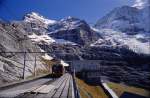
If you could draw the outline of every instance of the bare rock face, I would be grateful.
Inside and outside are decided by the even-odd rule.
[[[91,29],[89,25],[83,20],[78,19],[73,17],[69,17],[65,19],[63,19],[61,20],[54,25],[50,25],[48,30],[49,30],[50,33],[49,34],[48,32],[49,36],[59,39],[63,39],[68,40],[72,42],[74,42],[80,45],[86,45],[91,44],[91,43],[96,41],[99,37],[98,33],[97,33]]]
[[[4,83],[21,79],[23,74],[23,67],[24,57],[24,53],[8,53],[11,52],[22,52],[26,51],[27,52],[40,51],[40,49],[37,45],[35,48],[35,46],[27,36],[25,31],[21,28],[16,26],[9,23],[7,23],[1,22],[0,25],[0,84]],[[25,77],[32,75],[34,70],[34,62],[35,54],[31,54],[27,53],[26,55],[26,66]],[[37,61],[38,65],[37,64],[37,68],[44,68],[44,66],[41,61]],[[37,58],[40,59],[41,55],[42,54],[36,54]],[[31,61],[27,61],[28,60],[33,60]]]

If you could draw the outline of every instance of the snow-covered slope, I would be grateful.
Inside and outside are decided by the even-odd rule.
[[[27,32],[32,34],[33,32],[39,35],[42,34],[46,34],[47,32],[48,26],[51,25],[55,24],[57,21],[48,19],[37,13],[33,12],[30,13],[24,16],[24,19],[22,23],[24,28],[25,28],[25,32],[26,30]]]
[[[36,35],[34,32],[32,35],[28,35],[29,38],[31,39],[33,43],[40,44],[50,45],[53,44],[65,44],[63,45],[67,44],[74,45],[78,45],[76,43],[72,42],[62,39],[55,39],[45,34],[46,35]]]
[[[36,35],[34,32],[32,35],[28,35],[28,37],[35,43],[42,44],[46,43],[44,44],[50,44],[56,41],[47,35]]]
[[[94,30],[100,33],[100,35],[104,38],[100,38],[99,40],[92,44],[92,46],[100,46],[119,47],[123,47],[128,48],[138,53],[150,54],[150,15],[150,7],[146,2],[148,3],[149,1],[148,0],[144,0],[143,2],[140,0],[139,1],[139,3],[141,2],[141,4],[139,4],[134,5],[134,7],[126,6],[120,7],[113,10],[108,14],[106,16],[99,20],[98,21],[93,29]],[[141,8],[138,7],[140,6]]]
[[[133,51],[137,53],[139,53],[150,54],[150,45],[149,47],[150,40],[149,42],[150,38],[149,39],[150,34],[149,33],[145,34],[137,34],[133,36],[134,35],[128,35],[124,33],[117,31],[115,31],[111,29],[103,29],[99,30],[94,28],[92,29],[94,30],[98,32],[99,32],[100,36],[101,34],[103,38],[101,38],[97,41],[94,43],[90,45],[92,46],[96,46],[103,47],[101,46],[110,47],[124,47]]]
[[[50,30],[49,34],[59,32],[57,31],[68,30],[79,28],[79,26],[85,23],[86,25],[85,21],[81,20],[80,19],[69,16],[65,18],[60,20],[61,21],[57,21],[57,23],[53,25],[50,25],[49,28],[49,32]]]

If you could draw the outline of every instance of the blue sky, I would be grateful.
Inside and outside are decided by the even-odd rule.
[[[72,16],[80,18],[85,20],[89,23],[95,23],[96,21],[97,20],[106,14],[114,8],[117,7],[124,5],[132,5],[134,0],[0,0],[0,17],[1,19],[10,20],[21,20],[26,13],[35,12],[36,12],[50,19],[53,19],[58,20],[65,17],[70,16]]]

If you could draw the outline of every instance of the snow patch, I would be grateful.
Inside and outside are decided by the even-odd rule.
[[[135,0],[135,2],[133,6],[134,7],[138,8],[139,9],[143,9],[144,7],[149,5],[149,0]]]
[[[69,66],[69,64],[62,60],[61,59],[61,64],[64,66]]]
[[[38,43],[43,43],[44,42],[46,44],[50,44],[54,42],[55,42],[55,40],[47,35],[37,35],[33,33],[32,35],[28,35],[28,36],[33,42]]]
[[[52,60],[54,58],[52,57],[47,54],[46,54],[43,56],[41,57],[44,58],[46,60]]]
[[[100,32],[100,30],[95,28],[91,26],[90,28],[94,31],[96,32]]]
[[[49,37],[51,36],[45,35],[37,35],[33,33],[32,35],[28,35],[28,36],[32,41],[33,43],[44,44],[42,43],[49,45],[54,43],[57,44],[63,44],[68,45],[66,44],[73,45],[78,45],[76,43],[62,39],[56,39]]]
[[[67,44],[74,45],[78,45],[76,43],[62,39],[55,39],[55,43],[60,44]]]
[[[54,20],[47,19],[44,17],[38,14],[39,13],[32,12],[31,14],[27,14],[27,16],[25,16],[25,21],[28,22],[37,21],[41,21],[43,23],[48,24],[46,25],[54,24],[57,22]]]

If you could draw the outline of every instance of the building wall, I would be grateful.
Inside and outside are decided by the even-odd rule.
[[[95,70],[100,69],[100,65],[102,61],[98,60],[77,60],[75,61],[71,61],[70,63],[72,72],[74,68],[76,71],[77,72],[78,72],[85,69],[88,70]]]

